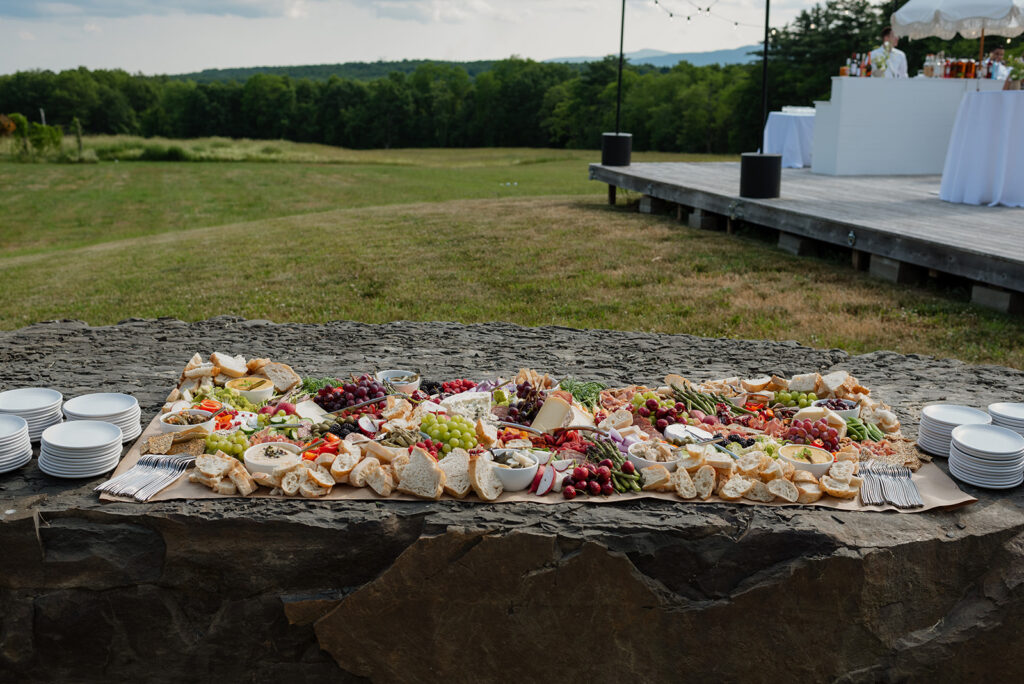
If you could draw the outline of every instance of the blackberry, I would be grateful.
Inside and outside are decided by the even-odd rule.
[[[442,384],[439,382],[431,380],[423,380],[419,389],[428,395],[436,395],[442,393]]]
[[[359,431],[358,425],[354,422],[337,422],[330,427],[328,431],[342,439],[349,434]]]

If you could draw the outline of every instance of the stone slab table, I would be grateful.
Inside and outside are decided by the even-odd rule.
[[[643,501],[601,506],[573,503],[560,506],[241,500],[101,504],[91,490],[98,481],[63,481],[42,475],[33,464],[0,479],[0,681],[312,681],[471,681],[505,680],[676,681],[685,678],[761,681],[797,677],[813,681],[1020,680],[1024,674],[1024,491],[990,492],[963,487],[981,501],[956,511],[911,515]],[[784,343],[497,324],[427,323],[292,325],[223,317],[191,324],[175,320],[129,320],[107,328],[60,320],[0,334],[0,388],[45,384],[72,396],[93,391],[125,391],[138,396],[148,423],[192,352],[220,350],[282,359],[307,376],[413,365],[435,378],[515,372],[521,366],[617,383],[635,380],[654,384],[669,370],[698,379],[736,374],[848,370],[895,406],[911,437],[923,404],[944,399],[983,407],[995,399],[1024,400],[1024,371],[884,352],[856,356]]]

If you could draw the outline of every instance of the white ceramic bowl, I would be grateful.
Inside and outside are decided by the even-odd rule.
[[[845,420],[849,418],[854,418],[859,416],[859,406],[855,406],[854,408],[841,410],[835,411],[837,410],[832,409],[834,412]],[[829,399],[820,399],[812,403],[813,406],[822,406]]]
[[[247,469],[251,473],[261,472],[272,473],[276,467],[292,462],[297,462],[299,459],[298,455],[301,449],[299,446],[287,443],[279,442],[268,442],[255,445],[249,448],[244,452],[243,459],[244,464]],[[261,461],[260,457],[267,448],[273,446],[296,455],[294,461],[282,457],[276,462],[269,462]]]
[[[812,446],[797,444],[783,445],[779,450],[780,456],[788,462],[794,465],[799,470],[803,470],[809,472],[817,478],[821,477],[827,473],[833,464],[834,458],[831,453],[823,449]],[[809,449],[813,452],[819,452],[825,455],[829,458],[828,462],[818,464],[810,463],[790,458],[804,448]]]
[[[637,472],[644,468],[659,465],[664,466],[670,473],[676,469],[677,461],[656,461],[650,460],[636,454],[635,451],[639,446],[648,444],[646,442],[638,442],[631,445],[628,450],[627,459],[634,464]]]
[[[511,468],[503,467],[496,463],[495,466],[495,472],[502,483],[504,491],[521,491],[529,488],[538,470],[539,464],[536,456],[530,455],[534,462],[532,466],[520,468]],[[504,452],[509,451],[515,451],[512,449],[496,449],[492,451],[492,461],[494,453],[500,455]]]
[[[256,378],[247,377],[245,378],[236,378],[227,382],[225,386],[238,392],[240,396],[257,405],[267,401],[274,395],[275,388],[274,384],[270,380],[266,380],[266,384],[258,389],[252,390],[243,390],[232,383],[245,383],[254,381]]]
[[[422,378],[417,372],[409,370],[391,369],[378,372],[375,378],[380,382],[391,381],[392,378],[413,375],[417,378],[412,382],[399,383],[391,382],[392,386],[397,390],[404,393],[409,394],[419,389]]]
[[[212,417],[212,413],[207,411],[196,409],[187,409],[181,411],[162,414],[159,421],[159,427],[162,432],[178,432],[197,427],[202,427],[209,433],[213,433],[215,421]],[[168,418],[179,413],[202,416],[208,419],[205,422],[192,425],[179,425],[169,424],[164,421]]]

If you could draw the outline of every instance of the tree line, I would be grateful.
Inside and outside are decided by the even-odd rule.
[[[133,75],[121,70],[24,71],[0,77],[0,112],[19,112],[33,120],[42,108],[48,123],[68,128],[76,117],[85,132],[187,138],[212,136],[316,142],[352,148],[509,146],[597,148],[601,133],[614,127],[617,61],[613,56],[585,64],[540,63],[515,57],[494,62],[472,76],[462,64],[419,62],[407,73],[396,71],[368,81],[354,78],[296,78],[278,73],[254,73],[243,80],[197,82],[190,79]],[[732,153],[757,149],[761,134],[761,64],[696,67],[682,62],[671,68],[627,65],[624,73],[622,123],[638,150]],[[830,0],[802,12],[793,23],[774,33],[769,45],[769,100],[772,110],[785,105],[811,105],[815,99],[828,99],[831,78],[852,52],[865,52],[877,46],[881,29],[900,2],[872,5],[866,0]],[[907,53],[913,75],[927,53],[945,49],[948,54],[976,55],[977,41],[925,41],[899,44]]]

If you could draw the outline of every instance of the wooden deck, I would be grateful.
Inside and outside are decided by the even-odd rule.
[[[780,246],[787,238],[791,247],[802,239],[813,239],[872,255],[872,260],[896,267],[903,265],[952,274],[991,286],[1024,294],[1024,209],[951,204],[938,199],[940,176],[881,176],[839,177],[814,174],[805,169],[783,169],[780,198],[768,200],[743,199],[738,196],[740,163],[640,163],[625,167],[590,166],[590,178],[705,214],[714,215],[780,230]]]

